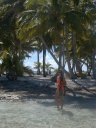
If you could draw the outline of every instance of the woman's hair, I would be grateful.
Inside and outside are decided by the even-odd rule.
[[[64,78],[63,73],[60,69],[58,72],[59,75],[60,73],[60,79],[62,82]]]
[[[64,77],[62,72],[60,73],[61,75],[60,76],[60,80],[63,81]]]

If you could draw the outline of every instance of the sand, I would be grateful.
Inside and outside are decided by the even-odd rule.
[[[95,93],[96,87],[95,88],[96,81],[94,80],[77,80],[73,81],[67,80],[67,85],[69,89],[67,91],[65,96],[64,97],[64,104],[63,109],[58,111],[57,108],[56,103],[54,98],[56,89],[55,84],[53,83],[48,79],[38,78],[40,79],[34,78],[29,77],[31,78],[26,77],[28,78],[19,78],[18,81],[13,81],[1,80],[0,85],[0,128],[95,128],[96,126],[96,97]]]

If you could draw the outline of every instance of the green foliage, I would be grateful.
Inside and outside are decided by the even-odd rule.
[[[74,1],[74,5],[78,6],[77,5],[79,4],[80,0],[72,0]]]
[[[28,67],[23,67],[23,75],[24,73],[30,75],[28,76],[32,76],[34,74],[32,70],[33,69],[29,69],[31,68],[27,66]]]
[[[93,5],[93,0],[39,0],[16,0],[18,1],[12,0],[1,0],[0,3],[1,7],[0,8],[0,42],[2,42],[0,45],[1,46],[0,57],[2,61],[2,65],[6,71],[9,70],[15,70],[17,74],[22,74],[23,70],[23,61],[25,57],[29,57],[29,53],[33,52],[37,50],[42,51],[43,46],[41,41],[39,37],[42,36],[44,39],[48,47],[52,49],[53,47],[57,48],[57,55],[58,53],[58,47],[63,41],[64,43],[64,47],[66,51],[65,41],[66,43],[66,33],[64,29],[65,29],[66,25],[68,29],[68,50],[70,58],[70,61],[73,60],[73,56],[76,56],[73,54],[72,37],[71,33],[74,32],[76,33],[76,43],[75,45],[76,49],[75,53],[77,54],[78,59],[83,59],[87,58],[91,60],[92,55],[95,48],[96,48],[95,29],[94,30],[95,24],[94,26],[96,15],[96,8],[94,4]],[[66,52],[65,55],[67,55]],[[30,68],[29,71],[30,73]]]
[[[46,3],[47,3],[51,0],[28,0],[25,4],[26,9],[32,9],[32,6],[34,10],[35,9],[39,7],[39,6],[46,5]]]
[[[31,74],[31,70],[23,66],[23,61],[25,57],[29,57],[28,51],[30,53],[34,48],[33,49],[32,42],[28,42],[29,45],[26,44],[28,43],[21,43],[19,39],[17,38],[16,33],[17,28],[16,23],[16,19],[19,12],[20,11],[23,9],[23,4],[24,0],[20,1],[22,0],[15,1],[11,0],[7,1],[6,0],[2,2],[2,7],[0,7],[0,43],[1,41],[0,46],[1,46],[0,55],[0,59],[2,60],[1,69],[4,73],[4,71],[7,72],[12,72],[12,71],[16,73],[18,75],[22,75],[25,69],[27,70],[25,71],[29,71],[29,74]]]
[[[41,62],[37,63],[39,62],[34,62],[34,68],[37,69],[38,69],[39,66],[41,68],[42,67],[42,63]]]

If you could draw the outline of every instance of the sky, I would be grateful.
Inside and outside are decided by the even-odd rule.
[[[36,53],[31,53],[30,56],[31,56],[28,60],[28,58],[25,59],[24,64],[26,66],[30,66],[33,70],[34,66],[34,62],[37,62],[37,53],[35,52]],[[47,51],[46,58],[46,63],[50,63],[54,68],[58,68],[58,66],[54,60],[48,52]],[[40,61],[42,64],[43,60],[43,59],[42,55],[44,54],[40,53]]]
[[[37,62],[37,53],[35,52],[36,53],[32,53],[30,54],[30,58],[26,58],[24,62],[25,67],[26,66],[30,66],[29,67],[34,70],[34,62]],[[51,56],[50,53],[47,52],[46,57],[46,63],[50,63],[54,68],[58,68],[58,66],[54,60]],[[42,64],[43,60],[43,56],[42,58],[43,54],[44,53],[40,53],[40,61]],[[86,71],[87,70],[85,65],[84,67],[83,65],[83,70]],[[68,67],[66,64],[65,68],[68,72]]]

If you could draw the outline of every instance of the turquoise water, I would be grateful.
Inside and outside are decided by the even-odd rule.
[[[95,107],[96,105],[95,100],[91,102],[91,101],[88,100],[88,102],[83,102],[82,99],[79,103],[76,101],[73,102],[68,99],[69,98],[65,98],[65,103],[66,103],[63,108],[63,110],[58,111],[57,108],[53,99],[48,99],[44,100],[40,99],[37,100],[37,99],[22,102],[18,101],[19,102],[5,101],[0,101],[0,128],[96,128],[96,111]],[[67,102],[68,101],[68,104]],[[70,104],[69,102],[70,101]],[[92,104],[89,104],[90,103]]]

